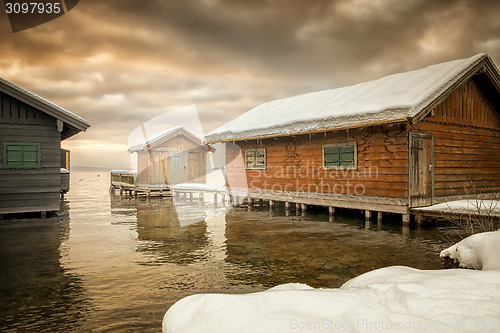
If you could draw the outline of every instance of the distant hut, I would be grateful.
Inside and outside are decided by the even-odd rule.
[[[202,139],[193,133],[180,126],[166,130],[151,137],[140,143],[133,145],[128,149],[130,153],[137,153],[137,176],[136,183],[139,188],[167,188],[171,185],[183,183],[205,183],[206,171],[206,153],[214,149],[204,143]]]
[[[300,205],[321,205],[331,207],[331,212],[336,207],[366,210],[367,216],[373,211],[403,214],[403,222],[408,222],[412,209],[466,196],[471,188],[491,196],[500,194],[500,72],[488,55],[480,54],[469,58],[431,66],[420,70],[392,75],[376,80],[338,89],[316,92],[269,102],[261,105],[207,134],[205,138],[208,143],[226,142],[226,175],[239,174],[231,161],[239,154],[244,157],[246,178],[234,179],[229,185],[233,191],[241,187],[248,188],[248,197],[288,202]]]
[[[48,212],[58,211],[60,207],[60,193],[69,190],[69,151],[61,150],[61,141],[85,130],[90,126],[88,122],[74,114],[0,77],[0,184],[0,214],[40,212],[44,215]]]

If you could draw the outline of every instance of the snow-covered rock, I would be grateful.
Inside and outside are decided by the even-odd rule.
[[[362,275],[349,281],[338,289],[315,289],[299,284],[282,285],[266,291],[241,295],[227,294],[201,294],[189,296],[175,303],[164,316],[163,325],[163,333],[227,333],[336,332],[369,332],[378,331],[433,332],[498,332],[500,328],[500,271],[444,270],[427,271],[397,266],[376,270]]]
[[[458,243],[444,250],[440,253],[440,257],[453,259],[454,261],[458,262],[460,267],[466,268],[470,268],[478,270],[500,270],[500,231],[493,231],[491,232],[487,232],[475,234],[464,239]]]

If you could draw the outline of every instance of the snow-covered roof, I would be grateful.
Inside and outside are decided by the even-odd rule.
[[[129,152],[135,152],[141,150],[147,146],[152,144],[156,142],[161,139],[166,138],[171,135],[177,132],[182,133],[188,136],[197,143],[201,145],[204,141],[199,136],[188,130],[182,126],[177,126],[154,134],[139,142],[130,146],[128,149]]]
[[[68,138],[81,131],[85,131],[90,125],[86,120],[69,111],[62,108],[31,92],[11,82],[0,77],[0,91],[21,101],[53,117],[62,121],[65,125],[63,128],[62,139]]]
[[[456,60],[431,66],[418,70],[391,75],[375,80],[337,89],[315,92],[268,102],[258,106],[209,133],[205,137],[206,142],[228,141],[239,139],[272,137],[278,135],[288,135],[378,124],[412,121],[429,111],[453,91],[460,83],[476,74],[486,60],[498,79],[498,70],[487,54],[478,54],[466,59]]]

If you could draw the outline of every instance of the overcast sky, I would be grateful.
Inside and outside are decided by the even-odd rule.
[[[466,58],[485,51],[500,65],[500,0],[272,0],[81,0],[73,10],[51,22],[13,34],[3,7],[0,16],[0,76],[27,89],[84,118],[91,123],[91,128],[63,142],[63,147],[72,149],[72,165],[103,166],[117,168],[128,168],[128,136],[137,126],[169,111],[195,104],[205,133],[264,102],[298,94],[344,86],[455,59]]]

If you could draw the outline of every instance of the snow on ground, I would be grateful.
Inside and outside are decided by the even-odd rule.
[[[436,212],[462,214],[478,214],[479,211],[483,214],[488,213],[493,216],[500,216],[500,200],[471,200],[463,199],[465,200],[460,200],[442,203],[426,207],[415,208],[415,210],[423,211]]]
[[[337,289],[315,289],[303,284],[285,284],[260,292],[240,295],[226,294],[197,294],[181,299],[168,310],[163,319],[163,333],[270,333],[293,332],[379,332],[384,331],[407,332],[500,332],[500,264],[500,231],[473,235],[441,252],[441,256],[456,256],[466,266],[484,270],[420,270],[408,267],[396,266],[375,270],[356,277]]]
[[[199,183],[181,183],[183,184],[178,184],[173,186],[172,189],[181,191],[179,190],[209,191],[220,192],[224,192],[228,189],[225,188],[227,187],[214,185]]]
[[[376,332],[385,331],[416,332],[500,332],[500,271],[444,270],[420,270],[407,267],[396,266],[376,270],[362,275],[351,280],[338,289],[314,289],[300,284],[284,285],[262,292],[241,295],[221,294],[201,294],[189,296],[177,302],[166,313],[163,322],[163,333],[254,333],[267,332],[271,333],[292,332]]]
[[[466,268],[470,268],[478,270],[500,270],[500,231],[494,231],[490,232],[487,232],[475,234],[464,239],[458,243],[444,250],[439,255],[444,258],[447,257],[459,262],[460,267]]]

